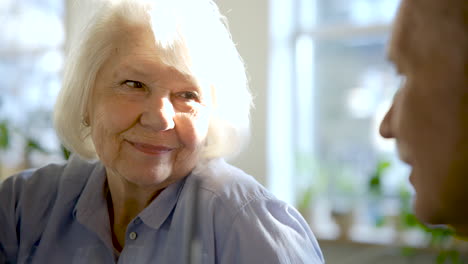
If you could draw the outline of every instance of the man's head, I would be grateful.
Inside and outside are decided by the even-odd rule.
[[[450,224],[463,233],[468,232],[468,193],[468,23],[468,2],[464,0],[403,0],[395,23],[388,55],[405,81],[396,95],[392,106],[382,122],[380,132],[385,138],[395,138],[401,159],[411,165],[412,169],[410,180],[416,190],[415,211],[418,218],[424,222],[434,224]]]

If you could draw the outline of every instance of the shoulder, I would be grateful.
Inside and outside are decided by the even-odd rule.
[[[31,169],[23,171],[4,180],[0,185],[0,200],[9,202],[2,203],[3,210],[8,211],[16,216],[16,218],[26,218],[30,217],[34,218],[35,215],[47,215],[47,211],[52,209],[59,195],[63,198],[75,196],[82,190],[91,172],[95,165],[75,157],[65,163],[61,164],[50,164],[37,169]]]
[[[186,183],[190,186],[197,180],[199,181],[200,195],[200,204],[203,214],[212,215],[215,225],[218,243],[218,256],[221,263],[323,263],[323,258],[319,246],[307,223],[296,209],[277,198],[260,184],[251,176],[221,160],[217,160],[212,162],[202,170],[198,171],[188,178]]]
[[[2,182],[0,187],[2,192],[13,192],[17,194],[25,195],[38,198],[45,195],[52,195],[56,194],[60,185],[64,182],[71,181],[75,183],[78,181],[82,181],[87,177],[83,175],[89,175],[93,167],[93,164],[82,160],[74,156],[70,161],[59,164],[50,164],[40,168],[34,169],[29,169],[9,177]]]
[[[23,195],[27,194],[31,196],[36,196],[42,193],[45,195],[53,195],[56,191],[57,183],[61,174],[66,164],[51,164],[41,168],[35,169],[29,169],[7,178],[3,181],[0,187],[0,195],[5,195],[9,194],[10,198],[14,198],[19,199]]]
[[[206,197],[210,197],[220,203],[230,211],[235,212],[250,203],[257,200],[265,200],[276,199],[273,195],[252,177],[240,169],[233,166],[227,163],[222,159],[217,159],[211,161],[202,169],[195,172],[188,180],[190,185],[190,181],[199,180],[200,184],[200,192],[204,194]]]
[[[62,210],[71,204],[69,202],[76,198],[81,191],[89,176],[90,172],[95,165],[81,160],[75,157],[66,163],[60,164],[52,164],[36,169],[25,170],[4,180],[0,185],[0,225],[5,232],[0,232],[0,247],[0,262],[5,259],[15,260],[20,249],[27,249],[39,240],[53,214],[55,209]]]

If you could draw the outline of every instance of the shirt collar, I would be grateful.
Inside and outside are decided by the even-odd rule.
[[[112,241],[109,217],[107,207],[107,202],[105,194],[106,180],[105,168],[99,161],[91,174],[77,202],[73,212],[75,219],[87,228],[95,233],[106,243],[112,243]]]
[[[74,217],[82,224],[93,231],[99,234],[104,240],[111,239],[110,234],[111,234],[106,196],[106,174],[105,169],[102,163],[98,162],[95,168],[91,173],[84,189],[77,202],[73,212]],[[189,175],[165,188],[142,212],[138,215],[146,225],[154,229],[159,229],[161,226],[169,217],[176,205],[186,180]],[[96,224],[99,222],[99,226]]]
[[[103,205],[107,206],[105,198],[105,189],[106,177],[105,170],[102,164],[99,162],[91,173],[81,194],[78,200],[74,209],[74,213],[75,217],[92,214]]]
[[[177,204],[179,197],[185,183],[187,177],[191,177],[189,175],[165,188],[139,215],[142,221],[148,226],[154,229],[159,229],[164,222],[170,217],[171,213]]]

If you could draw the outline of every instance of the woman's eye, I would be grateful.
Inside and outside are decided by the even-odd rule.
[[[138,88],[136,89],[142,88],[144,87],[143,83],[139,82],[140,81],[127,80],[123,83],[126,85],[133,88]]]
[[[187,100],[198,100],[199,98],[198,94],[195,92],[182,92],[181,94],[180,92],[180,97],[181,97]]]

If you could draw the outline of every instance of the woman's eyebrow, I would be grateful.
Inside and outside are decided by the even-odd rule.
[[[195,77],[187,73],[182,72],[173,66],[159,65],[147,63],[143,64],[125,63],[117,66],[114,72],[113,77],[118,78],[124,76],[127,78],[140,78],[144,80],[163,82],[166,81],[175,81],[181,83],[185,83],[194,86],[198,87],[198,83]],[[142,65],[140,66],[133,66],[135,65]]]
[[[139,69],[130,65],[128,65],[122,64],[124,65],[119,65],[114,69],[112,77],[113,76],[114,78],[118,78],[122,76],[122,75],[126,76],[127,75],[135,76],[144,77],[148,75],[146,72]]]

